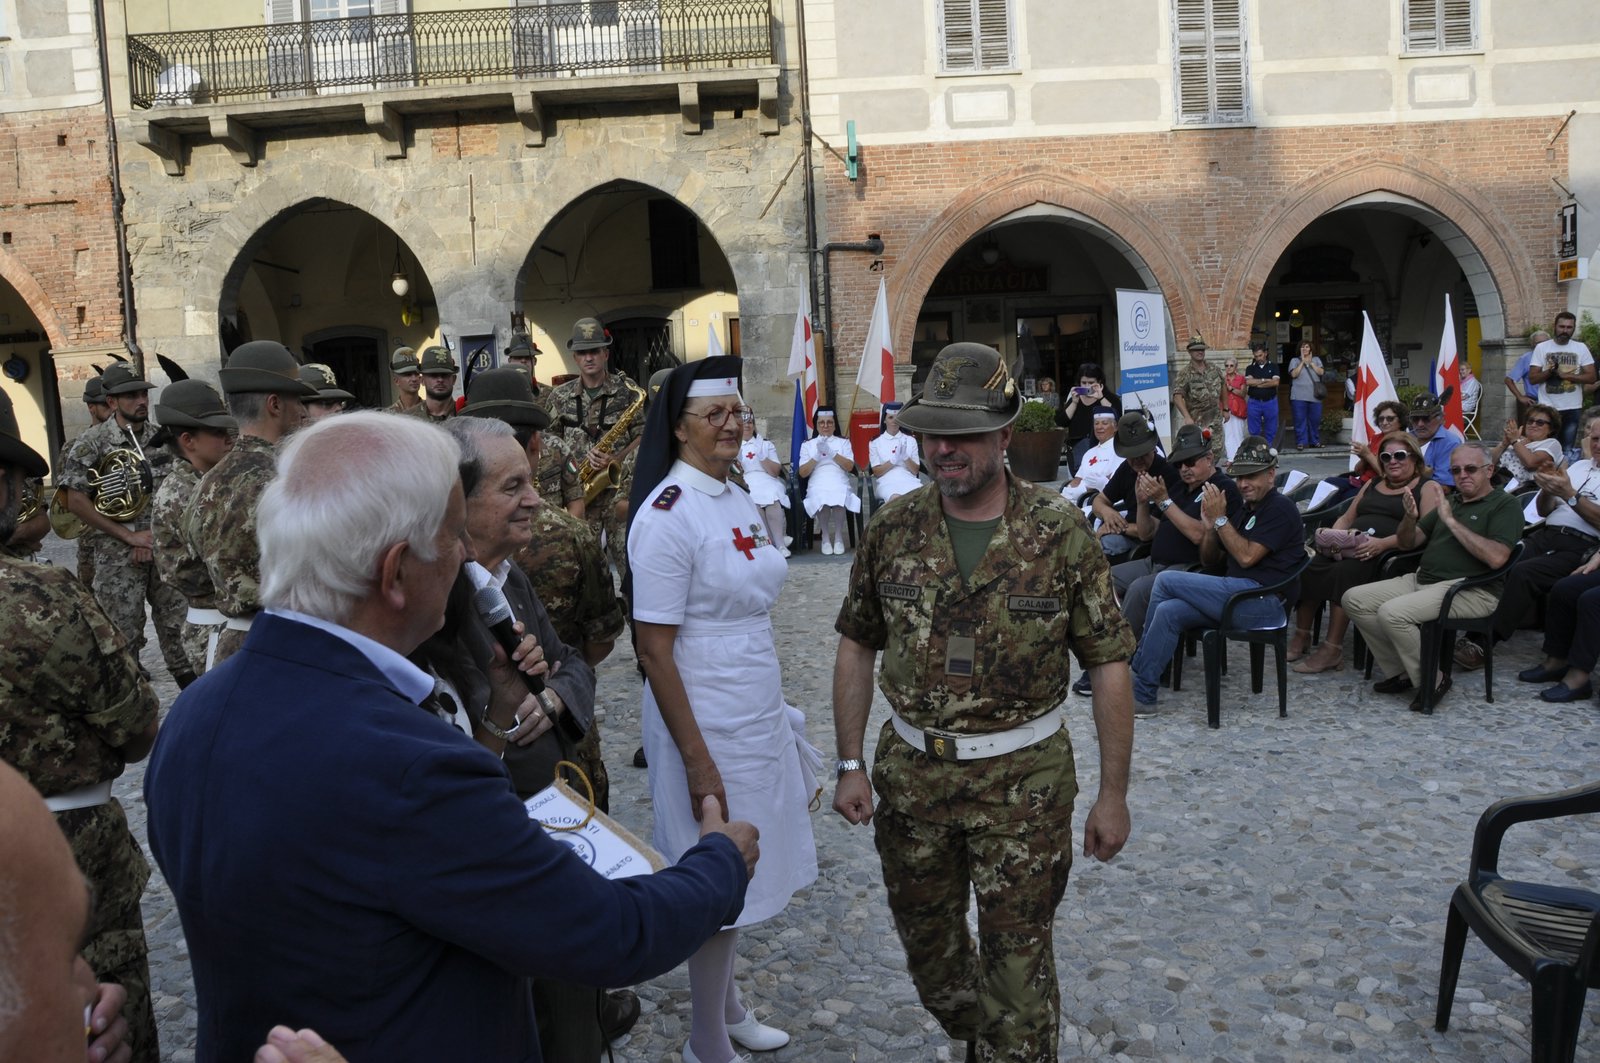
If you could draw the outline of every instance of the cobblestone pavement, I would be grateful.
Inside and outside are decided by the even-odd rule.
[[[1404,699],[1375,696],[1353,670],[1290,678],[1289,715],[1279,720],[1270,672],[1265,694],[1250,695],[1242,650],[1224,686],[1223,729],[1207,730],[1199,674],[1177,695],[1162,691],[1162,716],[1137,723],[1131,799],[1134,833],[1124,853],[1105,866],[1080,858],[1057,920],[1057,963],[1063,989],[1061,1059],[1368,1060],[1527,1060],[1530,991],[1474,939],[1468,945],[1450,1032],[1432,1030],[1440,947],[1449,894],[1466,869],[1476,817],[1500,796],[1560,789],[1594,777],[1598,744],[1596,705],[1548,706],[1514,676],[1536,654],[1536,636],[1525,632],[1500,649],[1496,704],[1483,703],[1481,672],[1466,675],[1431,719],[1409,713]],[[763,1018],[793,1032],[791,1045],[765,1057],[781,1061],[925,1061],[963,1058],[917,1003],[888,914],[869,830],[851,828],[827,807],[814,814],[821,877],[779,917],[740,936],[739,985]],[[788,698],[807,712],[814,741],[831,758],[832,621],[845,585],[849,558],[797,557],[775,618]],[[194,993],[179,921],[159,872],[144,897],[155,997],[167,1060],[194,1059]],[[645,773],[628,765],[639,738],[639,682],[626,644],[600,668],[600,687],[615,815],[647,837],[651,821]],[[1509,874],[1593,887],[1600,845],[1593,819],[1557,827],[1528,825],[1510,834],[1502,863]],[[614,1056],[628,1063],[676,1063],[688,1026],[687,978],[682,969],[639,988],[645,1015]],[[1085,797],[1077,812],[1078,837],[1099,773],[1088,699],[1069,699]],[[144,838],[141,764],[116,785],[137,833]],[[1578,1058],[1600,1060],[1600,1003],[1591,999]],[[145,657],[168,704],[175,692],[161,667],[152,636]],[[887,712],[879,696],[870,736]],[[71,549],[54,542],[51,552],[68,562]]]

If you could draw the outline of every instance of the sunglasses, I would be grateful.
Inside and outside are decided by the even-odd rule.
[[[1451,466],[1449,470],[1453,478],[1465,475],[1474,475],[1488,467],[1482,464],[1471,464],[1473,465]]]
[[[1375,418],[1376,424],[1398,423],[1400,418],[1392,414],[1384,414]]]
[[[1174,463],[1179,470],[1193,467],[1206,456],[1203,455]]]
[[[1434,419],[1439,419],[1435,416],[1415,416],[1410,418],[1410,423],[1414,425],[1431,423]]]
[[[1389,464],[1407,460],[1411,460],[1413,456],[1407,451],[1396,451],[1392,452],[1382,452],[1379,456],[1380,463]]]
[[[1547,427],[1553,427],[1553,422],[1547,419],[1539,418],[1528,418],[1525,423],[1530,426],[1537,425]]]

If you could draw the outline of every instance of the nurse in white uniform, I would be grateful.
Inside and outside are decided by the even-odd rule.
[[[754,823],[760,830],[761,858],[738,921],[712,937],[688,962],[693,1024],[681,1057],[688,1063],[726,1063],[735,1058],[734,1044],[764,1052],[788,1043],[787,1033],[760,1023],[733,986],[736,929],[779,915],[795,892],[816,880],[817,863],[808,805],[817,788],[784,697],[770,616],[788,569],[750,497],[727,480],[740,451],[739,359],[717,356],[677,368],[651,406],[631,494],[628,547],[637,648],[646,679],[641,722],[655,813],[654,845],[671,860],[698,842],[700,804],[709,795],[722,802],[726,816]]]
[[[899,429],[897,415],[903,403],[893,402],[883,404],[881,416],[881,432],[869,445],[869,458],[878,496],[883,503],[921,487],[919,449],[915,438]]]
[[[850,475],[855,469],[849,441],[836,435],[837,417],[833,407],[819,406],[815,415],[815,435],[804,443],[801,450],[798,474],[808,480],[804,506],[808,515],[816,519],[824,555],[843,555],[846,551],[845,512],[860,512],[860,501],[852,486]]]
[[[790,556],[784,529],[786,523],[782,510],[790,507],[786,486],[780,478],[781,467],[775,445],[757,432],[754,415],[750,412],[742,420],[742,439],[738,462],[751,498],[762,515],[769,538],[779,545],[783,557]]]

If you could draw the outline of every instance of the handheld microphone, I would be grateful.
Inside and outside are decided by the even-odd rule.
[[[514,620],[510,604],[501,590],[491,584],[477,590],[473,597],[474,607],[498,643],[505,651],[509,662],[521,639],[513,628]],[[518,673],[532,694],[537,695],[545,689],[544,677],[519,671]]]

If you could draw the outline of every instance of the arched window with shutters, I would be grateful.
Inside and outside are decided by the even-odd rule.
[[[1252,119],[1249,78],[1247,25],[1244,0],[1172,0],[1174,75],[1174,96],[1177,125],[1248,124]]]
[[[1010,0],[938,0],[940,68],[942,72],[1002,71],[1015,69],[1016,62],[1011,30]]]
[[[1404,46],[1407,55],[1478,50],[1478,0],[1402,0],[1402,15],[1404,30]]]

